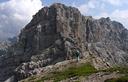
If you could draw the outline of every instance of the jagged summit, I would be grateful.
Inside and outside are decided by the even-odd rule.
[[[31,23],[32,21],[36,20],[36,19],[41,20],[40,18],[41,18],[41,16],[46,15],[45,13],[49,12],[49,13],[54,13],[53,15],[57,15],[57,13],[60,13],[60,12],[62,13],[61,11],[66,10],[67,9],[70,10],[71,9],[71,11],[74,11],[80,14],[80,11],[77,8],[74,7],[71,7],[71,6],[66,6],[67,5],[61,4],[61,3],[54,3],[54,4],[52,4],[51,6],[48,7],[46,6],[46,7],[44,7],[38,11],[35,15],[33,15],[33,19],[31,20]],[[59,10],[59,9],[62,9],[62,10]],[[28,26],[29,24],[26,27]],[[47,14],[48,15],[48,14]],[[40,16],[40,17],[39,16]],[[38,17],[39,17],[39,18]],[[37,22],[38,22],[38,21]]]
[[[8,78],[12,76],[14,76],[19,80],[30,76],[34,74],[37,74],[41,71],[37,68],[42,68],[42,67],[57,63],[58,62],[63,61],[67,59],[73,59],[76,57],[72,54],[74,53],[74,48],[79,50],[81,53],[80,58],[82,59],[86,59],[90,58],[91,63],[98,69],[99,68],[111,67],[116,65],[121,66],[119,65],[126,66],[128,63],[128,30],[125,29],[122,24],[119,23],[114,21],[111,21],[110,18],[103,18],[96,20],[94,19],[90,16],[83,16],[79,11],[79,10],[73,7],[69,7],[64,5],[64,4],[63,4],[58,3],[54,4],[49,7],[45,7],[40,10],[33,17],[33,18],[29,24],[24,27],[19,35],[19,41],[10,48],[7,56],[2,58],[0,61],[0,81],[6,80]]]

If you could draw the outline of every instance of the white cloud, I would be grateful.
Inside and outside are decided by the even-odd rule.
[[[77,6],[74,2],[72,6],[77,7],[80,11],[83,15],[84,14],[88,13],[89,9],[91,9],[95,8],[95,0],[91,0],[86,3],[78,6]]]
[[[109,3],[109,4],[117,6],[122,5],[122,1],[121,3],[122,0],[102,0],[104,1]]]
[[[104,5],[103,3],[102,5],[100,0],[99,1],[95,0],[88,0],[87,2],[80,5],[75,5],[75,7],[76,7],[80,10],[82,14],[87,14],[92,13],[90,12],[95,10],[95,9],[99,10],[97,9],[103,9]],[[73,5],[74,7],[74,4]]]
[[[13,36],[19,33],[19,30],[25,26],[32,18],[32,14],[33,16],[38,10],[42,8],[42,2],[39,0],[11,0],[4,2],[0,3],[0,39],[2,39]]]
[[[85,4],[81,5],[77,8],[80,10],[82,14],[86,14],[89,10],[89,7]]]
[[[101,1],[106,2],[114,6],[123,6],[124,4],[127,5],[128,3],[128,1],[126,0],[103,0]]]
[[[96,2],[95,0],[90,0],[87,5],[88,5],[88,7],[93,9],[94,7],[95,9],[96,4],[95,6]]]

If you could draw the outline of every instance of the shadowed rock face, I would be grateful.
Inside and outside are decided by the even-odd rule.
[[[123,65],[127,65],[128,59],[128,30],[125,29],[122,24],[119,23],[115,21],[112,21],[108,18],[102,18],[97,20],[92,18],[88,16],[84,16],[80,14],[79,10],[73,7],[68,7],[62,4],[57,3],[50,6],[51,7],[46,7],[42,8],[39,12],[34,15],[32,20],[31,21],[25,28],[21,30],[21,32],[19,36],[19,41],[10,48],[7,55],[0,60],[0,81],[2,81],[14,75],[16,76],[18,80],[28,77],[33,74],[37,74],[36,73],[32,71],[36,68],[38,68],[46,66],[50,64],[54,64],[57,62],[65,60],[67,58],[73,58],[73,49],[77,47],[81,52],[81,58],[84,58],[89,56],[91,57],[95,67],[99,66],[104,67],[104,66]],[[67,47],[65,43],[68,43],[68,47],[68,51],[67,50]],[[72,52],[68,53],[69,49]],[[31,73],[29,73],[30,71],[31,69]]]

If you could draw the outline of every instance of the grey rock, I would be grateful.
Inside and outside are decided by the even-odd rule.
[[[54,4],[49,7],[45,7],[40,10],[33,17],[33,18],[29,24],[25,26],[26,27],[22,29],[17,42],[9,48],[7,55],[1,58],[0,61],[0,81],[3,81],[14,75],[17,79],[18,80],[28,77],[34,74],[38,74],[40,72],[39,68],[59,62],[69,58],[70,59],[74,58],[74,54],[66,54],[69,50],[73,53],[74,48],[75,48],[79,49],[81,53],[81,57],[80,58],[88,57],[88,56],[92,57],[93,63],[93,65],[97,68],[106,67],[110,67],[116,65],[120,66],[124,66],[128,65],[128,30],[124,28],[122,24],[118,22],[114,21],[112,21],[108,18],[95,19],[90,16],[83,16],[79,11],[79,10],[73,7],[69,7],[59,3],[55,3],[57,4]],[[69,45],[66,46],[65,42],[68,42]],[[97,63],[95,62],[98,61]]]

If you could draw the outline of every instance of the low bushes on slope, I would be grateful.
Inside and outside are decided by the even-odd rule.
[[[49,76],[40,77],[42,78],[40,79],[39,79],[35,82],[43,82],[45,80],[54,80],[52,81],[57,82],[61,80],[65,80],[64,79],[76,76],[84,76],[89,75],[93,73],[97,72],[97,71],[93,66],[88,63],[89,64],[85,64],[77,67],[74,66],[67,69],[66,70],[57,72],[57,71],[51,73],[47,75]]]

